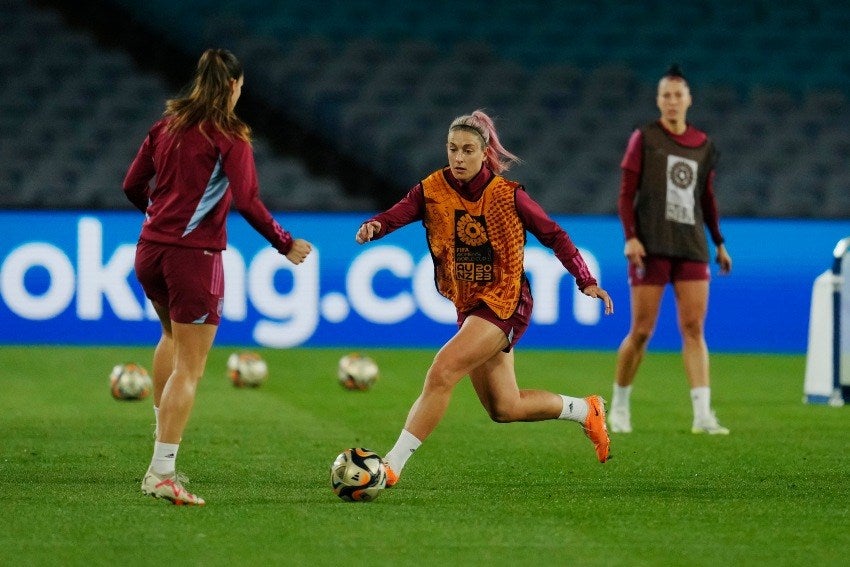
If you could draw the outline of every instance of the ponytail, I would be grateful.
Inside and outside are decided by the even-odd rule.
[[[193,80],[188,89],[188,93],[166,101],[165,115],[172,117],[168,127],[171,131],[179,131],[198,125],[206,137],[205,126],[209,125],[227,135],[250,141],[250,127],[238,118],[230,104],[232,92],[232,81],[237,81],[244,75],[240,61],[230,51],[223,49],[207,49],[200,57]]]

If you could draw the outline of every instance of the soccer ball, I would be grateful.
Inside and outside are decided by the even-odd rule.
[[[386,470],[381,457],[376,453],[366,448],[349,448],[338,455],[331,466],[330,475],[332,489],[337,496],[345,501],[373,501],[386,486]]]
[[[351,353],[344,356],[339,360],[338,367],[338,378],[341,385],[345,388],[351,390],[367,390],[372,387],[379,377],[379,369],[377,364],[372,358],[356,353]]]
[[[235,387],[241,387],[245,386],[252,387],[258,387],[268,378],[268,368],[267,364],[260,355],[254,352],[231,353],[228,359],[227,364],[228,374]]]
[[[145,369],[139,365],[132,363],[115,365],[110,375],[110,390],[113,397],[119,400],[140,400],[145,398],[151,393],[153,385],[150,377]]]

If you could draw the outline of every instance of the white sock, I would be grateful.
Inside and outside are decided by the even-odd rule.
[[[582,423],[587,419],[589,408],[587,401],[582,398],[578,398],[560,395],[563,401],[563,407],[560,415],[558,419],[576,421]]]
[[[623,408],[627,410],[630,408],[630,396],[632,389],[632,385],[626,386],[620,386],[614,382],[611,407],[612,409],[619,408]]]
[[[390,467],[397,475],[400,474],[410,456],[418,449],[422,442],[408,431],[403,428],[398,439],[393,447],[387,454],[385,458]]]
[[[690,392],[693,408],[694,419],[698,420],[710,417],[710,386],[705,386],[701,387],[692,388]]]
[[[150,467],[154,473],[161,476],[174,474],[175,470],[176,457],[179,449],[179,444],[162,443],[156,440],[153,456]]]
[[[155,438],[158,437],[159,429],[159,408],[155,406],[154,404],[153,409],[155,416]]]

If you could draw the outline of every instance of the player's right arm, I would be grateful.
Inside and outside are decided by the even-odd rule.
[[[618,212],[625,238],[624,255],[631,264],[642,267],[644,258],[646,254],[642,243],[637,236],[637,222],[634,205],[639,185],[642,166],[642,148],[643,144],[641,131],[637,129],[632,134],[629,140],[625,154],[621,162],[621,180],[618,201]]]
[[[359,228],[355,236],[356,242],[360,244],[383,237],[401,227],[423,218],[424,204],[424,193],[421,183],[415,186],[399,201],[389,209],[364,222]]]
[[[359,228],[355,236],[355,239],[358,244],[362,244],[373,240],[376,234],[380,233],[381,227],[382,226],[380,222],[375,220],[370,220],[363,223]]]
[[[122,188],[129,201],[142,212],[146,212],[149,200],[150,192],[149,184],[155,173],[152,148],[152,134],[149,132],[138,151],[124,179]]]

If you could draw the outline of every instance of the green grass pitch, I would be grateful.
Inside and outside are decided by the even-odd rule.
[[[802,404],[804,356],[712,354],[713,404],[722,423],[733,431],[727,438],[690,434],[690,403],[678,353],[648,353],[633,392],[633,434],[612,436],[612,461],[600,465],[578,425],[570,422],[496,424],[488,420],[466,379],[460,383],[444,421],[410,461],[399,484],[370,503],[344,503],[329,487],[329,465],[339,451],[361,445],[384,454],[392,445],[421,384],[434,350],[370,350],[383,374],[370,392],[346,392],[334,375],[341,349],[258,350],[269,361],[271,379],[259,389],[235,389],[224,375],[228,348],[214,348],[178,458],[178,467],[191,478],[190,488],[208,499],[205,508],[179,507],[141,495],[138,487],[151,455],[153,418],[150,401],[120,402],[109,397],[108,376],[114,363],[135,361],[150,369],[151,348],[0,347],[0,565],[580,565],[846,565],[850,535],[850,410]],[[596,392],[610,398],[614,352],[533,351],[519,349],[516,359],[520,385],[580,396]]]

